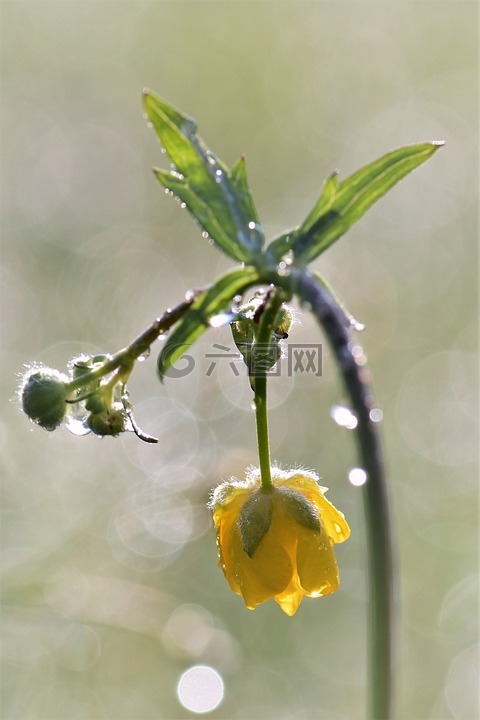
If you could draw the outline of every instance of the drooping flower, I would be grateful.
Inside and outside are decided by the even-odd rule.
[[[273,597],[287,615],[293,615],[305,595],[311,597],[323,597],[336,591],[339,586],[339,574],[333,546],[349,538],[350,529],[343,515],[325,497],[326,488],[320,487],[318,477],[313,471],[299,470],[283,471],[274,466],[271,470],[273,485],[272,489],[262,489],[260,470],[253,468],[248,469],[244,482],[233,478],[219,485],[213,493],[210,504],[216,529],[219,563],[232,590],[242,596],[248,609],[252,609]]]

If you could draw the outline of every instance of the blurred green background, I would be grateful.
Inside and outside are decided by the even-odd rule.
[[[332,422],[330,408],[346,400],[326,347],[322,378],[305,373],[271,379],[272,456],[285,467],[298,462],[316,469],[352,528],[352,538],[337,550],[342,582],[338,593],[322,600],[305,600],[294,618],[285,617],[273,601],[250,613],[231,592],[217,566],[214,534],[205,504],[212,486],[256,461],[255,432],[247,382],[222,358],[207,378],[214,343],[231,344],[227,330],[211,331],[194,349],[195,373],[159,384],[153,358],[139,366],[130,385],[139,425],[162,439],[157,447],[144,444],[131,435],[118,439],[76,438],[63,429],[51,434],[30,426],[15,401],[16,374],[33,359],[63,369],[69,358],[81,352],[111,352],[123,346],[190,287],[202,285],[230,266],[154,179],[150,166],[168,162],[142,117],[141,90],[147,85],[198,120],[204,141],[229,165],[246,153],[254,197],[269,236],[301,221],[316,199],[323,179],[337,166],[342,178],[394,147],[423,140],[446,140],[446,147],[375,206],[354,229],[315,264],[366,328],[359,338],[368,356],[381,409],[398,552],[399,594],[398,719],[471,720],[477,716],[477,388],[478,6],[476,2],[112,2],[2,1],[2,274],[3,652],[2,687],[4,720],[153,720],[196,717],[182,704],[177,685],[184,671],[206,665],[223,701],[204,718],[345,720],[365,717],[366,557],[361,490],[348,484],[347,473],[356,463],[353,434]],[[311,319],[300,312],[290,342],[323,342]]]

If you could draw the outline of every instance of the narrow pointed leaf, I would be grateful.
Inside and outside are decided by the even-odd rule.
[[[192,214],[216,244],[229,256],[239,261],[250,262],[259,254],[264,242],[264,235],[259,223],[247,183],[244,164],[231,173],[225,164],[212,153],[197,134],[197,125],[194,119],[180,112],[152,92],[144,91],[144,104],[147,115],[175,167],[175,172],[155,170],[156,176],[162,184],[183,200]]]
[[[245,214],[256,224],[260,223],[258,213],[254,204],[247,178],[246,163],[245,157],[242,155],[232,168],[230,178],[240,200],[244,207]]]
[[[314,207],[304,222],[301,227],[301,232],[305,233],[315,226],[316,222],[331,209],[335,200],[339,190],[338,171],[334,171],[324,183],[319,199]]]
[[[240,269],[233,270],[220,277],[211,287],[196,300],[178,323],[166,342],[158,358],[157,363],[160,377],[164,376],[169,367],[173,365],[184,353],[189,346],[198,339],[209,326],[210,320],[229,309],[235,296],[244,292],[247,288],[260,282],[261,278],[256,268],[247,266]]]
[[[400,148],[388,153],[355,173],[337,185],[336,175],[332,175],[326,183],[318,202],[304,222],[298,229],[292,247],[295,257],[305,263],[311,262],[350,228],[378,200],[400,180],[428,159],[444,143],[440,142],[429,142]]]

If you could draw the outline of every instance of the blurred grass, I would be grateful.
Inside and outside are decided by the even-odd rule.
[[[31,430],[14,402],[15,374],[32,359],[59,366],[81,351],[118,349],[190,287],[204,284],[230,264],[203,240],[185,211],[163,195],[149,168],[165,161],[142,117],[140,93],[147,85],[198,119],[203,138],[229,164],[246,152],[255,200],[269,236],[300,221],[315,201],[322,181],[337,166],[342,178],[394,146],[423,140],[445,139],[447,147],[370,211],[366,218],[319,261],[318,266],[366,329],[361,337],[373,371],[377,396],[384,413],[384,432],[397,529],[401,588],[400,611],[399,717],[471,720],[477,714],[475,686],[478,548],[477,462],[478,6],[470,2],[321,2],[64,2],[2,2],[2,302],[3,623],[2,716],[11,720],[191,718],[175,696],[182,670],[197,663],[211,664],[225,679],[225,700],[211,718],[362,718],[365,677],[365,561],[360,491],[347,485],[347,472],[356,461],[352,437],[330,421],[329,408],[343,398],[327,349],[322,379],[307,375],[272,380],[272,450],[277,462],[315,467],[352,526],[352,539],[338,550],[343,585],[337,596],[304,603],[292,621],[271,602],[250,614],[228,588],[217,566],[213,533],[204,505],[213,484],[255,461],[255,438],[249,393],[224,360],[206,377],[213,342],[229,344],[227,331],[212,332],[194,351],[197,373],[158,385],[153,358],[139,367],[131,387],[140,425],[163,440],[157,448],[143,446],[133,437],[101,441]],[[290,336],[292,342],[320,342],[312,321],[304,314]],[[174,620],[189,611],[190,641],[173,634]]]

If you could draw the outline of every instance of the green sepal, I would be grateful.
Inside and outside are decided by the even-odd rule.
[[[160,377],[163,378],[167,370],[184,354],[185,350],[203,334],[213,317],[222,313],[229,308],[235,296],[244,292],[247,288],[260,282],[261,278],[257,269],[250,266],[232,270],[222,276],[205,292],[200,296],[184,314],[167,340],[158,358],[157,364]]]
[[[283,486],[275,488],[280,494],[288,516],[300,525],[314,532],[319,532],[321,528],[319,516],[315,506],[305,497],[291,488]]]
[[[238,526],[242,540],[243,548],[249,557],[253,557],[260,543],[267,533],[271,525],[273,508],[273,491],[266,492],[262,490],[258,490],[248,498],[242,508],[238,518]]]
[[[303,263],[309,263],[322,253],[360,219],[367,210],[400,180],[428,159],[444,142],[428,142],[402,147],[390,152],[356,172],[339,184],[335,173],[325,182],[319,199],[314,207],[301,226],[296,230],[294,240],[291,245],[295,258]]]
[[[259,255],[264,242],[264,237],[248,186],[244,160],[240,160],[232,171],[208,149],[197,133],[197,121],[180,112],[150,91],[144,91],[144,106],[148,117],[177,171],[154,170],[160,182],[182,200],[196,219],[218,247],[235,260],[250,263]]]

